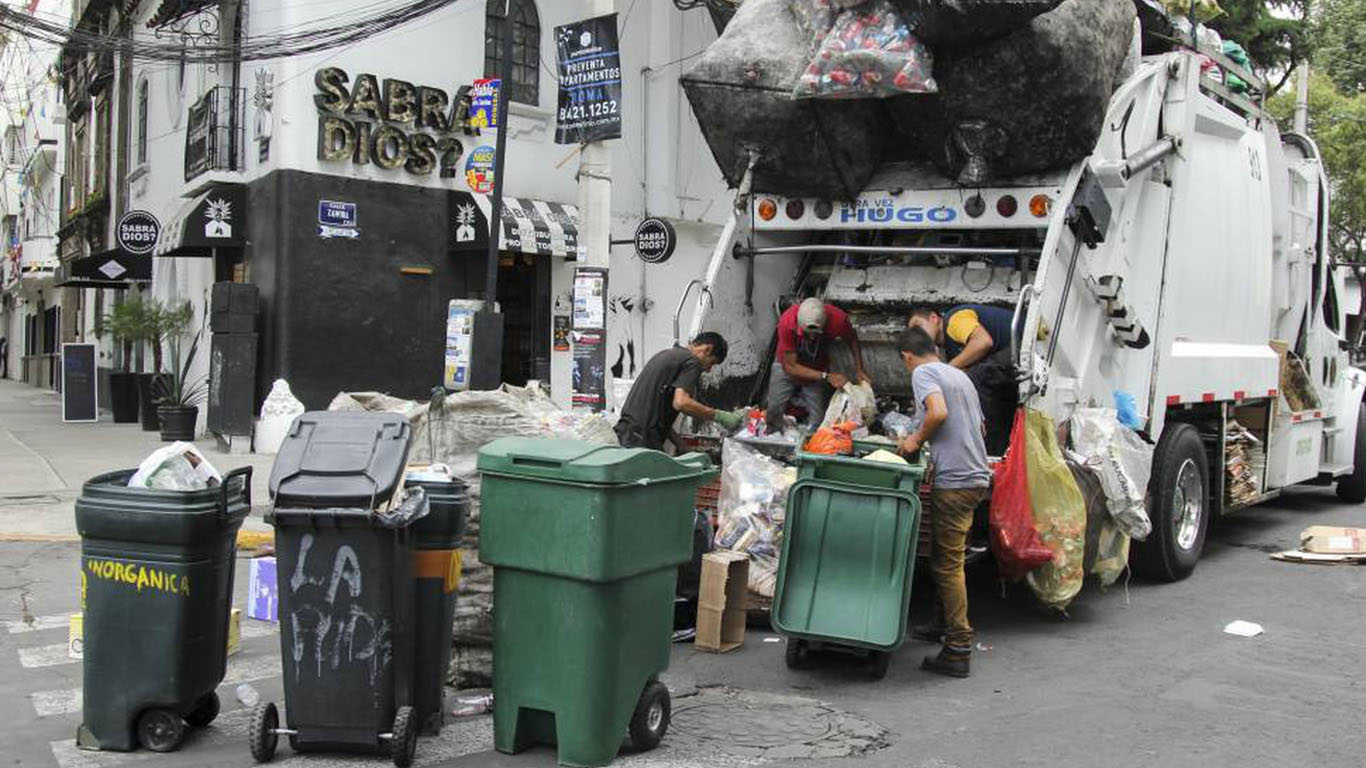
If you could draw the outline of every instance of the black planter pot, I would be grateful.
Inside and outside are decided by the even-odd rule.
[[[110,406],[115,423],[134,423],[138,421],[140,401],[138,374],[122,372],[110,373]]]
[[[159,374],[142,373],[137,375],[138,383],[137,383],[140,406],[140,418],[143,431],[157,431],[161,428],[157,405],[155,401],[156,394],[153,383]]]
[[[195,431],[198,415],[198,406],[172,406],[162,405],[157,410],[160,421],[160,436],[163,441],[193,441],[195,437]]]

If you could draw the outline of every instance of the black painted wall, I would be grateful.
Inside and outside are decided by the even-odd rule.
[[[260,368],[257,407],[275,378],[286,378],[297,397],[310,409],[323,409],[341,391],[380,391],[407,398],[423,398],[441,381],[444,363],[446,305],[451,298],[469,298],[468,289],[483,290],[484,254],[453,254],[448,251],[451,228],[447,191],[280,169],[249,185],[250,243],[247,255],[250,280],[260,287],[262,303]],[[323,238],[318,235],[318,204],[321,199],[356,203],[358,239]],[[431,268],[431,275],[402,274],[403,267]]]

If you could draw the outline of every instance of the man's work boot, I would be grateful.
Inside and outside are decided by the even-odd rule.
[[[970,673],[970,650],[953,648],[945,645],[937,655],[925,657],[922,664],[922,669],[934,673],[957,678],[967,678]]]
[[[943,643],[944,631],[942,627],[932,624],[923,625],[913,626],[911,632],[911,637],[916,640],[934,643]]]

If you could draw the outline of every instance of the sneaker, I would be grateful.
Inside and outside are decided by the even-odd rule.
[[[944,628],[931,624],[914,626],[911,631],[911,637],[916,640],[934,643],[942,643],[944,636]]]
[[[925,657],[922,663],[922,669],[937,674],[958,678],[967,678],[970,673],[970,654],[965,653],[953,652],[943,649],[939,654]]]

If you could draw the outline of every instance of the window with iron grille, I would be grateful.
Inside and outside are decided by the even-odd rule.
[[[502,79],[512,101],[533,105],[539,105],[540,45],[540,23],[534,0],[488,0],[486,10],[485,77]],[[501,72],[504,34],[503,25],[505,7],[510,14],[513,28],[512,63],[510,76]]]

